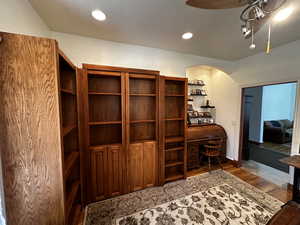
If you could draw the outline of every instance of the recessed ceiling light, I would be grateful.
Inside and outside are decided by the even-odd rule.
[[[293,8],[291,7],[287,7],[289,8],[285,8],[281,10],[275,15],[274,20],[278,22],[280,22],[286,19],[292,14],[293,10]]]
[[[103,21],[106,19],[106,15],[100,10],[97,9],[97,10],[92,11],[92,15],[96,20]]]
[[[188,40],[186,39],[191,39],[193,37],[193,33],[189,32],[185,33],[182,35],[182,38]]]

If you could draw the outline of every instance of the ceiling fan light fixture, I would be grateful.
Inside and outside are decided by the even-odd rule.
[[[254,14],[256,19],[259,20],[265,17],[265,14],[261,8],[256,6],[254,9]]]
[[[241,27],[241,31],[244,37],[246,37],[251,33],[251,29],[248,28],[247,25],[242,25]]]
[[[282,9],[275,15],[274,19],[276,22],[280,22],[285,20],[286,19],[293,13],[294,9],[292,7],[288,7],[283,9]]]
[[[95,10],[93,10],[91,14],[92,14],[93,18],[99,21],[103,21],[106,20],[106,16],[101,10],[97,9]]]
[[[187,32],[183,34],[182,37],[183,39],[187,40],[192,38],[193,37],[193,33],[189,32]]]

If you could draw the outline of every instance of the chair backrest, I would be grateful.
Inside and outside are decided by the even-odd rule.
[[[207,151],[214,150],[222,150],[223,144],[223,140],[221,139],[215,139],[217,140],[213,140],[206,142],[208,143],[204,145],[204,146]]]

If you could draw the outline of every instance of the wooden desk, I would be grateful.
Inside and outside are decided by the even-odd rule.
[[[199,158],[199,151],[201,151],[201,146],[202,146],[207,143],[207,141],[215,140],[220,139],[223,141],[223,156],[222,158],[226,159],[226,144],[227,136],[225,131],[223,127],[219,125],[215,124],[209,124],[207,125],[193,125],[188,127],[187,133],[188,155],[187,160],[187,164],[188,170],[192,170],[200,167]]]
[[[300,186],[300,155],[295,155],[290,157],[284,158],[280,160],[281,162],[290,166],[292,166],[295,168],[294,177],[293,194],[293,201],[298,202],[296,203],[300,204],[300,190],[299,192]]]

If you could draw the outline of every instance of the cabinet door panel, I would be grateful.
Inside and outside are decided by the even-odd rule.
[[[156,171],[156,150],[157,146],[155,141],[150,141],[152,142],[146,142],[144,143],[143,152],[143,163],[144,183],[144,187],[150,187],[155,185]]]
[[[143,143],[137,143],[133,144],[130,144],[129,149],[129,169],[128,167],[129,173],[129,177],[128,177],[130,185],[130,191],[134,191],[138,190],[143,189]]]
[[[100,147],[97,149],[92,150],[91,155],[91,169],[92,191],[92,195],[94,200],[101,200],[105,198],[106,196],[107,185],[108,181],[107,172],[107,160],[108,156],[107,155],[107,151],[106,147]]]
[[[122,179],[123,179],[122,170],[123,166],[122,159],[122,150],[121,146],[115,145],[111,145],[113,146],[108,146],[108,161],[109,165],[108,172],[109,187],[108,194],[110,196],[114,196],[122,194],[122,188],[123,184]]]

